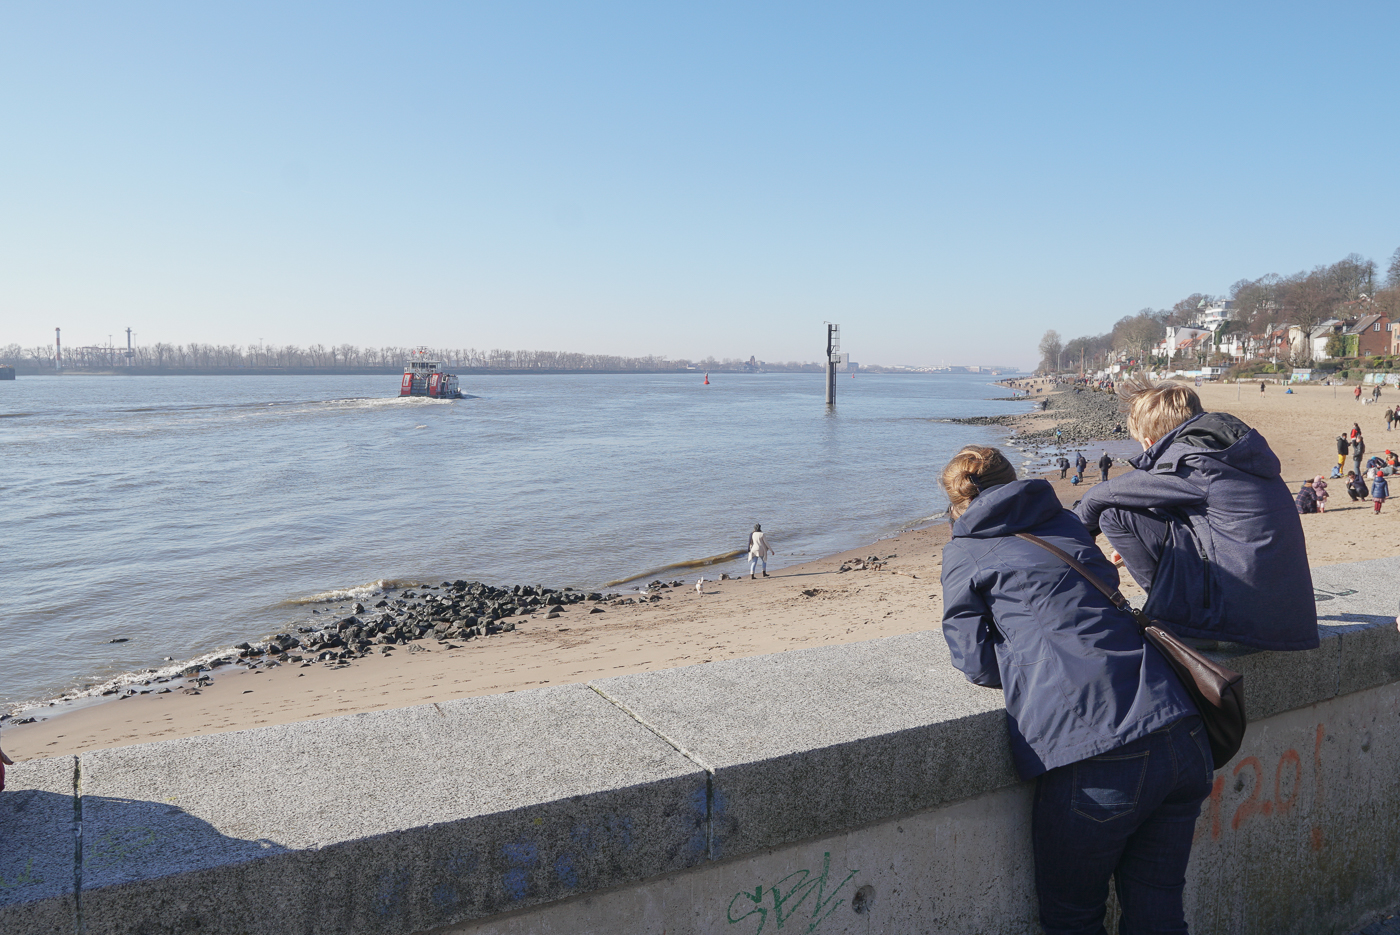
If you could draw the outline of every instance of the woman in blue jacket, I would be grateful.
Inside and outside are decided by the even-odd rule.
[[[1130,615],[1114,607],[1092,584],[1054,555],[1015,534],[1028,531],[1073,555],[1107,584],[1116,587],[1119,578],[1076,516],[1063,508],[1048,481],[1018,480],[1008,460],[995,448],[968,447],[952,459],[942,476],[954,523],[943,555],[944,632],[954,663],[973,683],[1004,690],[1012,757],[1023,779],[1037,779],[1032,834],[1041,922],[1048,935],[1102,935],[1109,877],[1113,875],[1123,911],[1121,933],[1186,933],[1181,894],[1196,820],[1212,782],[1212,759],[1202,724],[1187,694],[1161,654],[1146,644]]]

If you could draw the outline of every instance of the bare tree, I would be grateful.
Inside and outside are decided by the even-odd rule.
[[[1040,341],[1039,348],[1041,359],[1041,369],[1048,373],[1058,372],[1060,368],[1060,360],[1063,349],[1059,333],[1054,328],[1045,332]]]

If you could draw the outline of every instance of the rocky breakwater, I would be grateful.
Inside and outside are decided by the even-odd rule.
[[[476,638],[515,631],[517,620],[536,615],[551,620],[573,605],[593,604],[589,612],[601,612],[600,604],[616,596],[567,588],[554,589],[539,585],[492,586],[478,582],[459,580],[435,586],[421,585],[390,593],[368,607],[357,601],[348,608],[349,613],[332,621],[295,627],[264,640],[237,644],[234,653],[190,666],[180,674],[194,681],[193,692],[210,678],[210,672],[223,666],[237,664],[250,667],[298,664],[306,667],[320,662],[335,667],[375,653],[387,654],[402,646],[411,652],[422,649],[414,641],[428,639],[468,642]]]
[[[983,416],[945,420],[953,423],[971,425],[1002,425],[1015,428],[1017,442],[1057,441],[1063,445],[1077,445],[1126,437],[1124,427],[1124,416],[1119,407],[1119,400],[1115,393],[1089,388],[1060,385],[1055,393],[1034,401],[1040,404],[1040,410],[1027,415]]]

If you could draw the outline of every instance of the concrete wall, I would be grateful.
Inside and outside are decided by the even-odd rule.
[[[564,686],[22,763],[0,805],[0,933],[513,933],[1036,932],[1028,825],[1029,790],[1010,770],[1000,693],[973,687],[949,667],[940,633],[934,632]],[[1241,654],[1230,661],[1245,672],[1253,725],[1241,755],[1221,771],[1199,825],[1187,896],[1195,933],[1348,933],[1400,899],[1395,831],[1400,792],[1400,638],[1393,621],[1400,559],[1383,559],[1316,572],[1323,647],[1307,654]]]

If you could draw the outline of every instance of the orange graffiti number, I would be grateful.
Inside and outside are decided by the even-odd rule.
[[[1236,777],[1247,766],[1253,770],[1254,776],[1249,796],[1237,807],[1231,821],[1232,830],[1237,830],[1243,822],[1254,814],[1262,810],[1258,801],[1260,791],[1262,774],[1262,766],[1257,757],[1251,756],[1245,758],[1238,763],[1233,772]]]
[[[1288,749],[1282,756],[1277,766],[1274,787],[1274,801],[1279,814],[1287,814],[1295,803],[1298,796],[1302,770],[1300,756],[1294,749]],[[1287,799],[1282,796],[1282,778],[1287,764],[1291,764],[1293,769],[1293,779],[1290,785]]]

